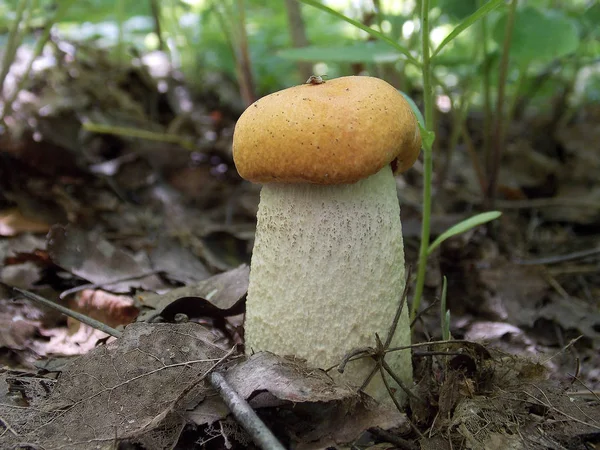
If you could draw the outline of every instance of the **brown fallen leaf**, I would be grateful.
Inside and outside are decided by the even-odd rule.
[[[13,448],[22,445],[47,448],[67,448],[72,449],[107,448],[121,441],[136,443],[149,450],[171,448],[177,441],[185,423],[182,413],[186,405],[196,399],[202,399],[210,389],[203,379],[228,353],[214,344],[210,330],[191,322],[178,325],[137,323],[126,327],[122,337],[66,364],[59,379],[48,396],[29,400],[30,408],[16,408],[10,404],[0,404],[0,416],[9,424],[13,432],[0,434],[0,448]]]
[[[203,281],[180,288],[174,289],[162,295],[152,293],[138,296],[141,306],[152,308],[143,312],[138,316],[137,321],[149,321],[159,316],[168,321],[172,321],[177,313],[186,314],[189,318],[208,317],[227,317],[243,312],[243,300],[248,288],[249,272],[249,267],[245,264],[236,268],[220,274],[215,275]]]
[[[31,218],[23,216],[21,212],[16,207],[8,210],[0,211],[0,236],[15,236],[22,233],[47,233],[50,228],[50,224]]]
[[[147,290],[157,290],[167,287],[156,274],[146,258],[137,258],[116,247],[97,233],[86,232],[70,225],[65,226],[56,225],[51,228],[47,238],[47,250],[55,264],[72,273],[112,292],[123,293],[128,292],[133,288],[141,288]]]
[[[133,299],[129,296],[112,294],[101,290],[86,289],[75,294],[68,302],[68,307],[87,316],[100,321],[114,328],[120,325],[126,325],[134,321],[138,313],[138,309],[134,305]]]
[[[286,448],[309,449],[319,449],[351,442],[370,427],[378,427],[385,429],[408,426],[405,415],[393,408],[377,404],[373,399],[347,386],[338,385],[322,370],[309,367],[302,361],[285,358],[266,352],[251,355],[246,361],[236,364],[223,374],[230,385],[255,408],[260,416],[272,430],[277,430],[279,435],[285,435],[289,442],[282,442]],[[207,424],[209,420],[214,420],[207,410],[214,411],[212,404],[203,402],[187,413],[187,417],[200,425]]]

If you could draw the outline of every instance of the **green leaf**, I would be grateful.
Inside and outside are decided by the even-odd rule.
[[[437,5],[440,9],[443,15],[447,15],[450,19],[455,21],[459,21],[474,13],[477,8],[477,0],[438,0]],[[435,2],[430,6],[434,7],[436,6]]]
[[[349,17],[322,4],[315,0],[300,0],[301,2],[319,9],[329,14],[347,22],[360,29],[366,32],[370,35],[385,42],[394,48],[406,57],[409,62],[419,67],[422,65],[411,55],[409,50],[405,47],[396,42],[385,35]]]
[[[407,94],[402,91],[399,91],[407,101],[409,104],[418,121],[421,131],[424,129],[425,123],[424,117],[416,104],[412,98]]]
[[[447,239],[454,236],[465,232],[479,225],[489,222],[498,218],[502,213],[498,211],[492,211],[483,213],[477,215],[460,222],[453,226],[437,237],[433,243],[431,243],[428,249],[428,256]]]
[[[373,42],[363,42],[348,46],[310,46],[299,48],[286,49],[278,52],[278,56],[287,59],[295,61],[303,61],[312,62],[317,61],[347,63],[358,63],[362,62],[369,63],[392,63],[397,61],[403,57],[402,54],[392,49],[386,44]]]
[[[581,15],[580,20],[584,25],[587,32],[594,34],[598,34],[598,23],[600,23],[600,3],[596,3],[592,5]]]
[[[422,146],[425,148],[431,149],[435,140],[435,133],[426,129],[421,122],[418,123],[419,127],[422,141]],[[416,119],[419,119],[418,115]],[[423,119],[421,115],[421,119]]]
[[[505,0],[490,0],[475,12],[460,23],[440,44],[435,50],[432,55],[432,58],[436,56],[444,47],[465,30],[475,23],[477,21],[502,4],[503,4]]]
[[[562,12],[557,10],[541,11],[531,7],[527,7],[517,11],[514,24],[510,50],[510,55],[518,65],[526,64],[534,60],[550,60],[564,56],[576,51],[579,45],[579,39],[577,27],[573,20],[565,16]],[[502,45],[504,39],[507,17],[506,13],[496,22],[492,35],[497,44]]]

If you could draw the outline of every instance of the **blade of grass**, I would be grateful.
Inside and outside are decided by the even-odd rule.
[[[432,57],[433,58],[449,43],[460,34],[480,19],[505,2],[505,0],[490,0],[475,12],[460,23],[440,44],[433,52]]]
[[[498,211],[492,211],[488,212],[482,213],[466,219],[451,227],[440,235],[434,241],[429,247],[427,254],[429,255],[447,239],[454,236],[465,232],[475,227],[493,220],[497,219],[502,213]]]
[[[417,316],[424,288],[430,236],[430,226],[432,195],[432,177],[433,169],[432,148],[435,136],[434,111],[434,89],[432,83],[432,71],[430,56],[430,19],[429,15],[430,5],[429,0],[421,0],[421,11],[420,15],[421,21],[422,68],[423,87],[423,96],[426,132],[423,136],[423,191],[421,237],[418,260],[416,281],[411,312],[411,321]]]
[[[385,42],[407,57],[407,61],[420,68],[421,64],[413,57],[407,48],[399,44],[382,33],[367,26],[349,17],[322,4],[315,0],[299,0],[301,2],[319,9],[333,16],[345,21],[366,32],[370,35]]]

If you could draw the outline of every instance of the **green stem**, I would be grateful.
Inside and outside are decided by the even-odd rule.
[[[488,41],[488,35],[487,18],[485,15],[481,20],[481,45],[483,66],[482,67],[482,88],[483,92],[484,112],[483,150],[484,160],[487,164],[491,157],[490,152],[491,133],[492,113],[491,80],[491,72],[490,74],[491,65],[489,56]],[[482,194],[485,196],[485,190]]]
[[[509,65],[509,59],[512,36],[516,14],[516,9],[518,0],[512,0],[506,25],[499,76],[495,115],[496,121],[494,132],[494,147],[492,157],[487,167],[488,177],[488,186],[486,198],[489,208],[493,208],[495,200],[497,184],[501,159],[505,140],[505,125],[506,121],[504,108]]]
[[[21,34],[19,30],[22,24],[23,15],[28,2],[28,0],[20,0],[17,6],[13,23],[9,33],[2,61],[2,70],[0,74],[0,96],[3,92],[3,88],[6,77],[13,62],[17,49],[21,42]]]
[[[124,28],[124,24],[126,19],[125,4],[125,0],[118,0],[116,6],[116,11],[118,30],[118,39],[116,51],[117,51],[117,62],[119,67],[123,67],[125,55]]]
[[[154,33],[156,34],[158,41],[158,50],[164,51],[166,47],[163,39],[161,21],[161,10],[159,0],[150,0],[151,13],[154,26]]]
[[[509,104],[505,118],[506,123],[511,123],[515,115],[516,109],[520,99],[520,95],[527,79],[528,64],[524,64],[518,67],[518,77],[515,89],[511,99],[510,98]]]
[[[48,20],[39,39],[37,41],[30,59],[22,76],[15,90],[10,97],[6,101],[0,118],[0,122],[3,122],[5,118],[12,113],[12,106],[17,97],[27,81],[31,72],[34,63],[37,58],[42,52],[45,45],[50,39],[53,25],[61,20],[69,8],[76,0],[64,0],[60,2],[57,10],[52,18]]]
[[[423,149],[424,172],[423,189],[423,203],[421,237],[416,284],[411,313],[411,318],[415,317],[419,308],[424,286],[429,244],[430,234],[431,200],[433,166],[432,155],[432,143],[426,140]],[[431,80],[430,49],[429,26],[429,0],[422,0],[421,7],[421,20],[422,60],[423,89],[425,116],[425,125],[428,131],[434,131],[435,127],[433,122],[434,118],[433,104],[434,100],[433,90]]]
[[[101,134],[108,134],[118,136],[122,136],[130,138],[136,138],[159,142],[173,143],[178,145],[187,150],[191,151],[196,149],[194,143],[190,140],[178,135],[133,128],[108,125],[90,122],[85,122],[82,127],[88,131]]]

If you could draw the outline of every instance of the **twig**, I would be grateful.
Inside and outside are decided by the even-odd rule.
[[[209,376],[209,380],[212,386],[217,390],[235,418],[250,435],[256,444],[266,450],[284,450],[283,446],[272,433],[269,428],[265,425],[245,399],[241,397],[220,372],[212,372]]]
[[[90,289],[102,288],[104,286],[108,286],[123,282],[137,280],[150,276],[159,274],[162,270],[150,270],[150,271],[142,273],[138,275],[124,277],[106,281],[101,283],[89,283],[71,288],[60,293],[59,297],[61,300],[65,298],[69,295],[83,290]]]
[[[384,384],[387,391],[398,411],[402,412],[403,411],[402,407],[399,403],[391,389],[391,388],[385,376],[385,373],[382,365],[378,364],[376,368],[378,369],[380,373],[380,377],[382,378]]]
[[[385,370],[394,380],[407,395],[420,402],[423,403],[423,400],[417,395],[412,392],[394,372],[384,359],[381,360],[381,365]]]
[[[552,404],[544,392],[536,385],[531,385],[534,387],[546,398],[546,402],[543,401],[527,391],[522,392],[540,404],[560,414],[568,419],[581,424],[600,430],[600,426],[589,423],[572,416],[560,410],[553,405]]]
[[[115,126],[90,122],[84,122],[82,127],[86,130],[94,133],[103,134],[107,134],[117,136],[121,136],[129,138],[136,138],[158,142],[164,142],[178,145],[186,150],[193,151],[197,149],[193,141],[184,137],[174,134],[146,130],[138,128]]]
[[[122,332],[94,319],[65,307],[54,302],[29,291],[3,284],[9,288],[19,293],[25,297],[36,302],[56,310],[66,315],[90,326],[114,337],[119,338],[122,336]]]
[[[536,265],[553,264],[585,258],[591,256],[600,255],[600,247],[591,249],[574,252],[563,255],[559,255],[527,260],[519,259],[517,258],[512,260],[517,264],[520,265]]]
[[[416,348],[433,345],[463,344],[472,346],[483,352],[488,353],[487,348],[483,345],[474,341],[464,340],[440,340],[438,341],[430,341],[412,344],[407,346],[392,347],[385,350],[386,353]],[[374,357],[376,350],[370,347],[364,347],[366,348],[357,349],[353,351],[345,356],[345,363],[366,357]]]
[[[408,294],[410,276],[412,270],[410,265],[407,269],[405,276],[405,283],[394,318],[388,332],[384,346],[383,344],[384,353],[391,343],[404,307]],[[359,347],[351,350],[345,354],[341,361],[337,366],[340,373],[343,373],[348,362],[357,359],[368,356],[375,357],[377,352],[373,347]],[[365,387],[378,369],[374,367],[374,370],[363,384]],[[376,334],[376,342],[380,343],[378,336]],[[327,371],[331,370],[334,366],[326,370]]]
[[[380,428],[370,428],[368,431],[379,438],[393,444],[397,447],[402,450],[418,450],[418,447],[414,444],[400,437],[395,434]]]
[[[570,395],[577,396],[586,395],[590,395],[595,396],[596,400],[600,401],[600,391],[594,391],[589,387],[578,377],[578,373],[576,373],[573,377],[574,381],[578,381],[587,391],[588,392],[581,391],[577,391],[569,393],[567,394]],[[579,372],[579,370],[576,371]]]
[[[438,345],[445,344],[443,345],[452,344],[461,344],[470,345],[477,348],[482,351],[488,353],[487,348],[483,345],[479,343],[473,341],[465,340],[441,340],[437,341],[431,341],[412,344],[409,346],[405,346],[390,348],[387,349],[387,353],[388,352],[403,350],[410,348],[415,348],[427,346],[432,345]]]
[[[410,325],[411,330],[419,319],[420,320],[425,313],[426,313],[439,303],[439,299],[436,298],[432,303],[422,310],[417,313],[417,314],[412,321]]]
[[[338,372],[343,373],[348,362],[352,361],[356,359],[373,355],[373,347],[362,347],[360,348],[353,349],[345,354],[340,363],[325,370],[327,372],[336,367],[338,367]]]
[[[598,209],[598,201],[578,198],[562,197],[557,198],[552,197],[548,198],[539,198],[523,200],[496,200],[495,208],[503,210],[518,209],[551,208],[555,207],[562,208],[589,208]],[[481,204],[480,200],[473,196],[467,199],[475,204]]]
[[[596,398],[596,400],[600,401],[600,390],[598,391],[593,391],[589,390],[591,391],[573,391],[567,392],[568,397],[569,396],[578,397],[583,397],[592,396]]]
[[[391,343],[394,335],[405,304],[406,304],[408,294],[409,286],[409,282],[412,270],[411,266],[408,266],[405,276],[405,283],[404,288],[402,294],[400,298],[399,306],[397,308],[396,313],[393,320],[388,332],[384,346],[387,349]]]
[[[429,351],[427,352],[413,352],[413,357],[424,357],[443,356],[464,356],[464,353],[458,352],[436,351]]]
[[[0,425],[4,426],[5,428],[4,433],[3,431],[0,435],[1,438],[7,431],[10,431],[13,435],[18,436],[20,435],[11,427],[7,421],[7,420],[2,417],[0,417]]]

